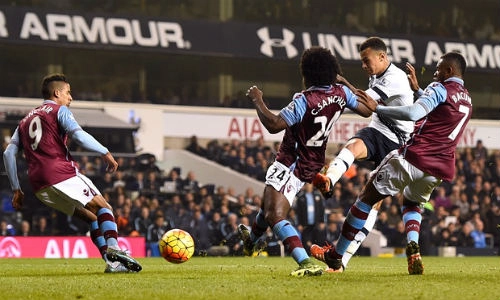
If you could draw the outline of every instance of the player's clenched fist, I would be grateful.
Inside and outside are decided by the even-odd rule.
[[[258,101],[262,101],[263,92],[256,86],[254,85],[247,90],[246,96],[250,98],[254,102]]]

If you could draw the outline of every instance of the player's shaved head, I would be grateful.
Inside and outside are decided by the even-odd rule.
[[[42,95],[44,99],[48,99],[52,97],[54,93],[55,90],[61,89],[65,86],[64,85],[68,83],[66,78],[64,74],[52,74],[45,77],[44,78],[42,82]]]
[[[447,63],[453,69],[453,73],[461,77],[463,76],[466,70],[466,61],[465,59],[460,53],[456,52],[448,52],[442,56],[443,62]]]

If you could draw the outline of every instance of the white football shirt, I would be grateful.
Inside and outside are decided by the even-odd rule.
[[[366,93],[381,105],[390,106],[401,106],[412,105],[414,101],[413,92],[410,87],[406,73],[395,65],[391,63],[385,72],[379,76],[374,75],[370,77],[369,88]],[[387,118],[382,118],[373,112],[371,121],[368,126],[376,129],[382,133],[391,140],[400,144],[407,141],[409,135],[413,130],[414,123],[411,121],[404,121]]]

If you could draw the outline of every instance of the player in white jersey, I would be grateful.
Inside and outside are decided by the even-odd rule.
[[[373,112],[371,121],[368,126],[357,132],[352,138],[348,140],[344,147],[327,168],[326,175],[318,173],[313,181],[314,185],[327,197],[331,196],[335,184],[353,163],[355,159],[373,161],[377,166],[389,152],[400,147],[405,143],[413,129],[414,122],[410,121],[402,121],[389,118],[382,118]],[[413,104],[414,96],[405,72],[390,62],[387,52],[387,47],[383,40],[377,37],[370,37],[359,46],[362,67],[370,76],[369,87],[365,92],[382,106],[404,106]],[[381,202],[373,206],[365,226],[354,239],[343,257],[343,265],[345,266],[374,226]],[[311,255],[320,258],[330,245],[322,247],[314,244],[311,248]],[[343,83],[353,90],[357,90],[344,78],[338,76],[339,82]]]
[[[382,74],[370,76],[369,87],[367,94],[384,106],[401,106],[413,104],[413,93],[409,85],[406,73],[395,65],[391,63]],[[380,117],[376,113],[372,115],[372,119],[368,126],[377,130],[390,140],[401,145],[408,139],[410,133],[413,129],[414,123],[411,121],[404,121]],[[361,159],[373,156],[377,157],[381,153],[370,153],[368,152],[365,157],[355,159]]]

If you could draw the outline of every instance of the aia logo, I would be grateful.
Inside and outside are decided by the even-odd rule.
[[[16,238],[10,237],[6,237],[0,240],[0,258],[16,258],[21,257],[21,246],[17,240]]]
[[[292,186],[291,185],[287,185],[286,191],[288,192],[286,193],[290,193],[292,189]]]
[[[130,254],[132,254],[131,248],[132,250],[132,244],[125,238],[119,237],[118,240],[119,247],[122,249],[126,249],[129,253]]]

